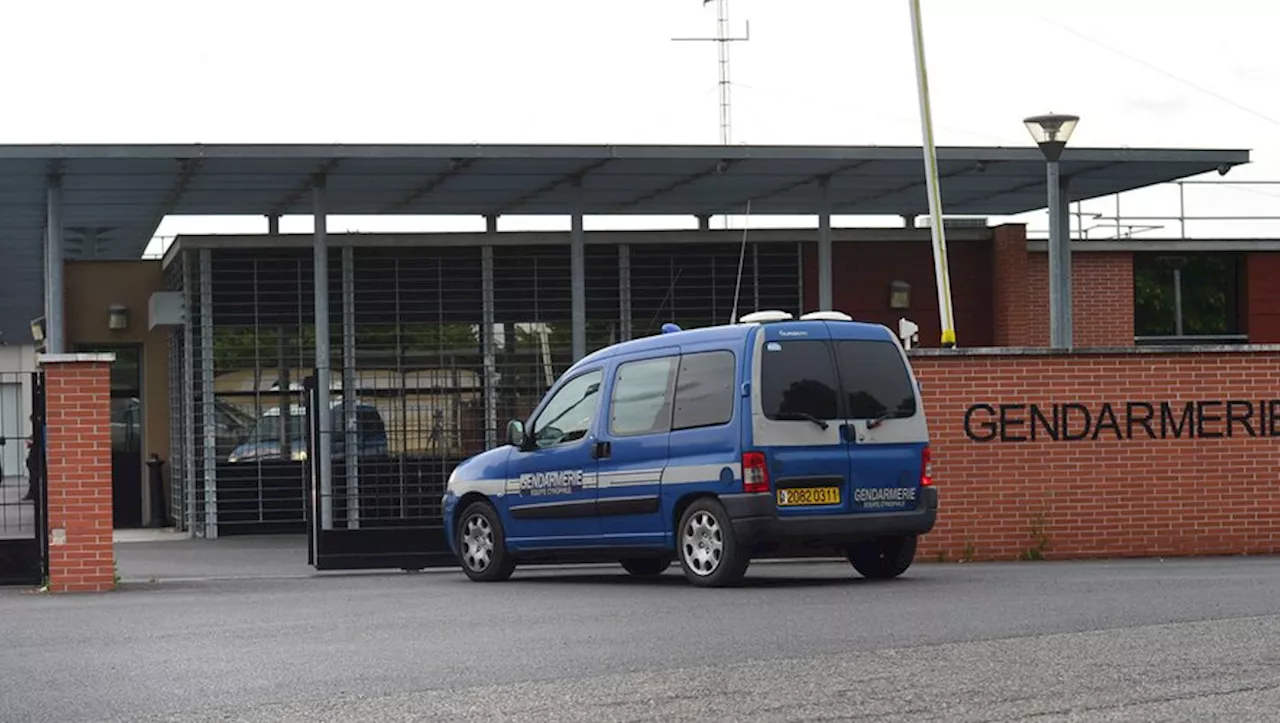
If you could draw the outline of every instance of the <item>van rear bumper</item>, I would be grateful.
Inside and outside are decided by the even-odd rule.
[[[927,534],[934,526],[937,518],[938,492],[936,488],[925,487],[916,508],[904,511],[779,517],[772,493],[722,495],[720,499],[730,517],[739,543],[751,547],[801,544],[806,547],[836,547],[878,537]]]

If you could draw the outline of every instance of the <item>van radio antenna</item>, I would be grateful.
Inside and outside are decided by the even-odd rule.
[[[747,200],[742,239],[736,279],[733,305],[729,323],[733,324],[737,318],[737,314],[744,268],[745,255],[745,251],[747,247],[747,238],[751,208],[751,201]]]

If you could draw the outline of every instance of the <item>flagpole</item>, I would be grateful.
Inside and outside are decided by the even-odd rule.
[[[920,0],[908,0],[911,12],[913,39],[923,141],[923,150],[929,207],[931,221],[930,225],[941,330],[941,345],[947,348],[956,347],[957,340],[954,324],[945,234],[942,219],[939,177],[931,114],[920,5]]]

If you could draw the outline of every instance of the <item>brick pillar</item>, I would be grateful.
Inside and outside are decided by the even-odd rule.
[[[114,354],[45,354],[38,359],[45,376],[45,400],[46,480],[48,503],[49,556],[49,589],[53,592],[101,592],[114,588],[113,512],[110,419],[110,369]]]
[[[1001,225],[994,229],[992,261],[993,297],[993,326],[995,346],[1018,347],[1033,345],[1029,320],[1028,275],[1029,265],[1025,225]]]

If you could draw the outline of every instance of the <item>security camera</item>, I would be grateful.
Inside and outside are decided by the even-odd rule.
[[[1231,165],[1224,163],[1217,166],[1217,171],[1220,176],[1224,176],[1228,174],[1232,167]]]
[[[919,343],[919,326],[915,323],[905,318],[900,318],[898,324],[898,335],[902,342],[904,348],[909,349]]]

